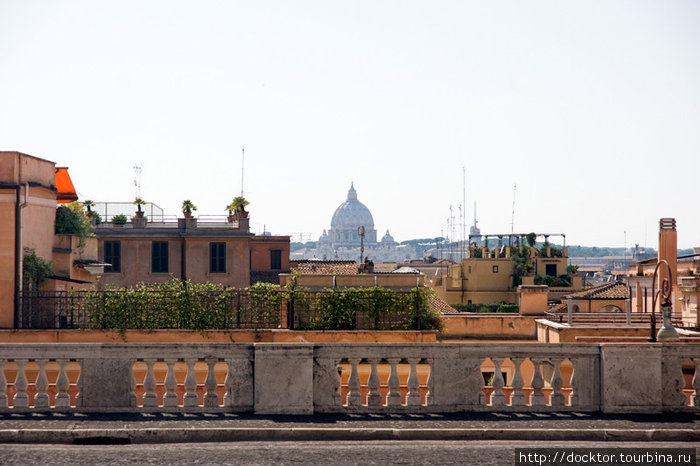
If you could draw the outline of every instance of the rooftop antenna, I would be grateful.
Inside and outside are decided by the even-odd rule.
[[[245,148],[246,147],[242,146],[242,153],[241,172],[241,197],[243,197],[244,193],[243,187],[244,175],[244,164]]]
[[[514,182],[513,195],[512,211],[511,226],[511,235],[513,235],[514,231],[514,221],[515,211],[516,191],[516,185]]]
[[[466,225],[467,220],[466,203],[466,174],[465,167],[463,164],[463,201],[462,205],[464,206],[464,213],[462,225],[462,241],[464,244],[465,240],[468,243],[467,235],[466,230],[467,232]],[[460,251],[464,245],[463,243]]]
[[[135,198],[139,198],[141,194],[141,178],[142,166],[137,164],[136,164],[132,167],[134,171]]]
[[[462,206],[461,204],[457,207],[459,208],[459,212],[460,224],[459,222],[460,229],[459,227],[460,233],[459,231],[460,236],[458,244],[460,261],[460,263],[463,258],[462,253],[463,239],[464,239],[462,226],[464,225],[464,219]]]

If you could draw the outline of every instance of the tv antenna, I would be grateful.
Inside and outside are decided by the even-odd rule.
[[[142,166],[137,164],[136,164],[132,167],[134,171],[135,198],[139,198],[141,193],[141,178]]]
[[[516,185],[514,182],[513,193],[512,213],[511,222],[511,235],[515,234],[514,233],[514,221],[515,211],[516,191]]]
[[[241,197],[243,197],[244,193],[243,187],[244,177],[244,164],[245,148],[246,147],[242,146],[242,152],[241,171]]]

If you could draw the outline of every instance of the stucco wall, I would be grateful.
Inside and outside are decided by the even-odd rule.
[[[522,316],[497,314],[479,315],[469,314],[471,315],[443,316],[444,335],[451,337],[478,338],[521,338],[525,339],[529,338],[534,339],[537,335],[535,322],[537,318]]]
[[[248,261],[248,237],[223,237],[219,236],[201,237],[158,236],[154,234],[135,237],[129,236],[110,235],[104,231],[99,234],[98,249],[98,258],[104,260],[104,241],[121,241],[121,271],[117,273],[112,272],[104,274],[101,281],[106,284],[117,286],[132,286],[140,282],[161,283],[169,280],[173,277],[182,278],[182,248],[184,243],[186,259],[185,264],[186,278],[198,283],[209,282],[238,287],[248,286],[250,271]],[[226,242],[226,273],[209,273],[209,246],[211,242]],[[153,273],[151,264],[152,246],[153,241],[168,241],[168,273]]]

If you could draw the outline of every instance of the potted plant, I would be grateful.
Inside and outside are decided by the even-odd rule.
[[[91,209],[95,204],[93,201],[89,200],[85,200],[82,204],[86,209],[86,213],[88,216],[92,216],[93,213]]]
[[[146,203],[142,198],[138,197],[133,201],[133,204],[137,205],[137,212],[135,213],[137,218],[142,218],[144,214],[142,210],[141,211],[141,206],[146,204]]]
[[[192,211],[196,211],[197,207],[188,199],[183,201],[182,206],[182,211],[186,219],[187,218],[191,218],[192,216]]]
[[[127,220],[127,217],[123,214],[119,214],[112,217],[112,224],[116,227],[121,227],[126,224]]]
[[[226,208],[229,214],[228,221],[232,222],[239,219],[248,217],[248,212],[245,211],[245,207],[250,203],[242,196],[236,196],[233,200]]]

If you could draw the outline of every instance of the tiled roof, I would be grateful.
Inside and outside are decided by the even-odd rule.
[[[566,296],[566,298],[579,299],[629,299],[628,286],[621,282],[613,282],[596,287],[595,287],[571,294]]]
[[[291,261],[290,268],[293,273],[300,273],[306,275],[313,274],[330,275],[353,275],[358,274],[358,266],[355,261],[313,260],[308,260],[304,261]]]
[[[430,300],[430,308],[438,310],[442,314],[459,314],[459,312],[438,296],[433,294]]]

